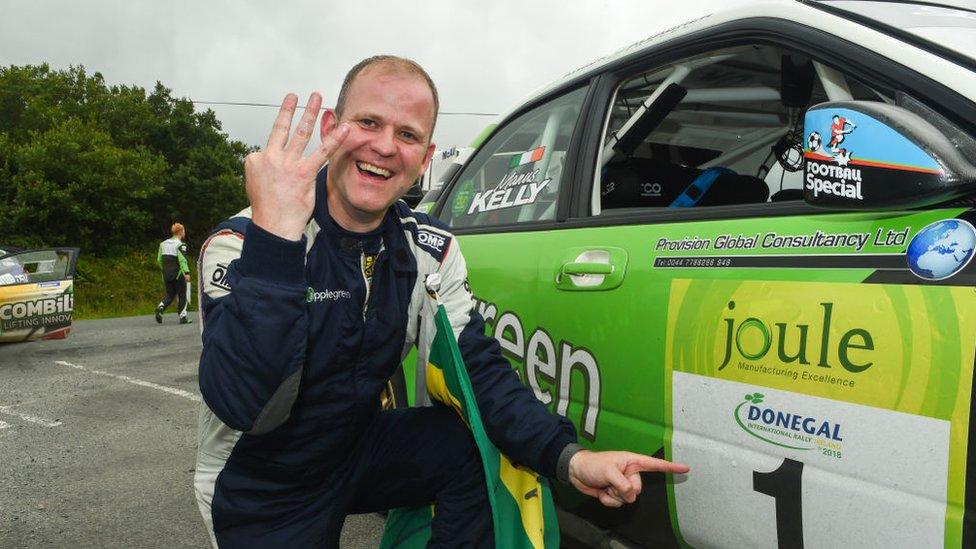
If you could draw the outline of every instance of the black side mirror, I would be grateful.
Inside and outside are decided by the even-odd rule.
[[[955,139],[948,138],[944,130],[952,128],[948,121],[928,119],[897,105],[866,101],[844,101],[818,104],[807,111],[804,123],[805,146],[804,199],[810,204],[832,208],[859,210],[896,209],[916,208],[948,201],[976,191],[976,169],[960,150],[965,144],[958,142],[960,134],[953,132]]]

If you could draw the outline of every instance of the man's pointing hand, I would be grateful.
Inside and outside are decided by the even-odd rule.
[[[631,452],[617,451],[594,452],[582,449],[572,457],[569,464],[569,480],[580,492],[599,499],[602,504],[609,507],[619,507],[626,503],[633,503],[642,490],[641,472],[687,473],[690,469],[687,465],[670,462]]]

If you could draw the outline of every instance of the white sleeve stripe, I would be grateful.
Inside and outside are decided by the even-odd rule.
[[[243,246],[244,235],[229,229],[223,229],[207,239],[202,247],[198,265],[198,283],[200,287],[201,299],[203,293],[212,298],[218,298],[229,293],[230,288],[226,283],[226,270],[230,263],[240,257]]]

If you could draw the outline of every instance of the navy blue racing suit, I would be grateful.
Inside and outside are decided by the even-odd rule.
[[[423,287],[427,274],[441,274],[440,299],[448,310],[490,439],[510,458],[554,479],[559,456],[577,437],[571,422],[548,412],[501,355],[498,341],[485,335],[483,318],[477,313],[466,280],[466,267],[456,240],[443,224],[398,202],[389,208],[379,229],[367,234],[347,233],[331,219],[326,204],[324,169],[317,179],[317,205],[300,242],[286,241],[250,222],[248,209],[221,224],[207,240],[200,254],[203,342],[199,373],[201,394],[200,439],[195,481],[198,502],[215,544],[225,547],[336,547],[345,515],[405,506],[435,505],[431,547],[492,547],[492,526],[481,465],[470,432],[452,410],[439,406],[381,411],[379,394],[409,350],[417,345],[419,385],[434,333],[435,306]]]

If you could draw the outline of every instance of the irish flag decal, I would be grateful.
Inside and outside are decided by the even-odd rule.
[[[545,150],[545,146],[514,156],[513,157],[510,163],[510,168],[515,168],[527,164],[535,162],[541,159]]]

